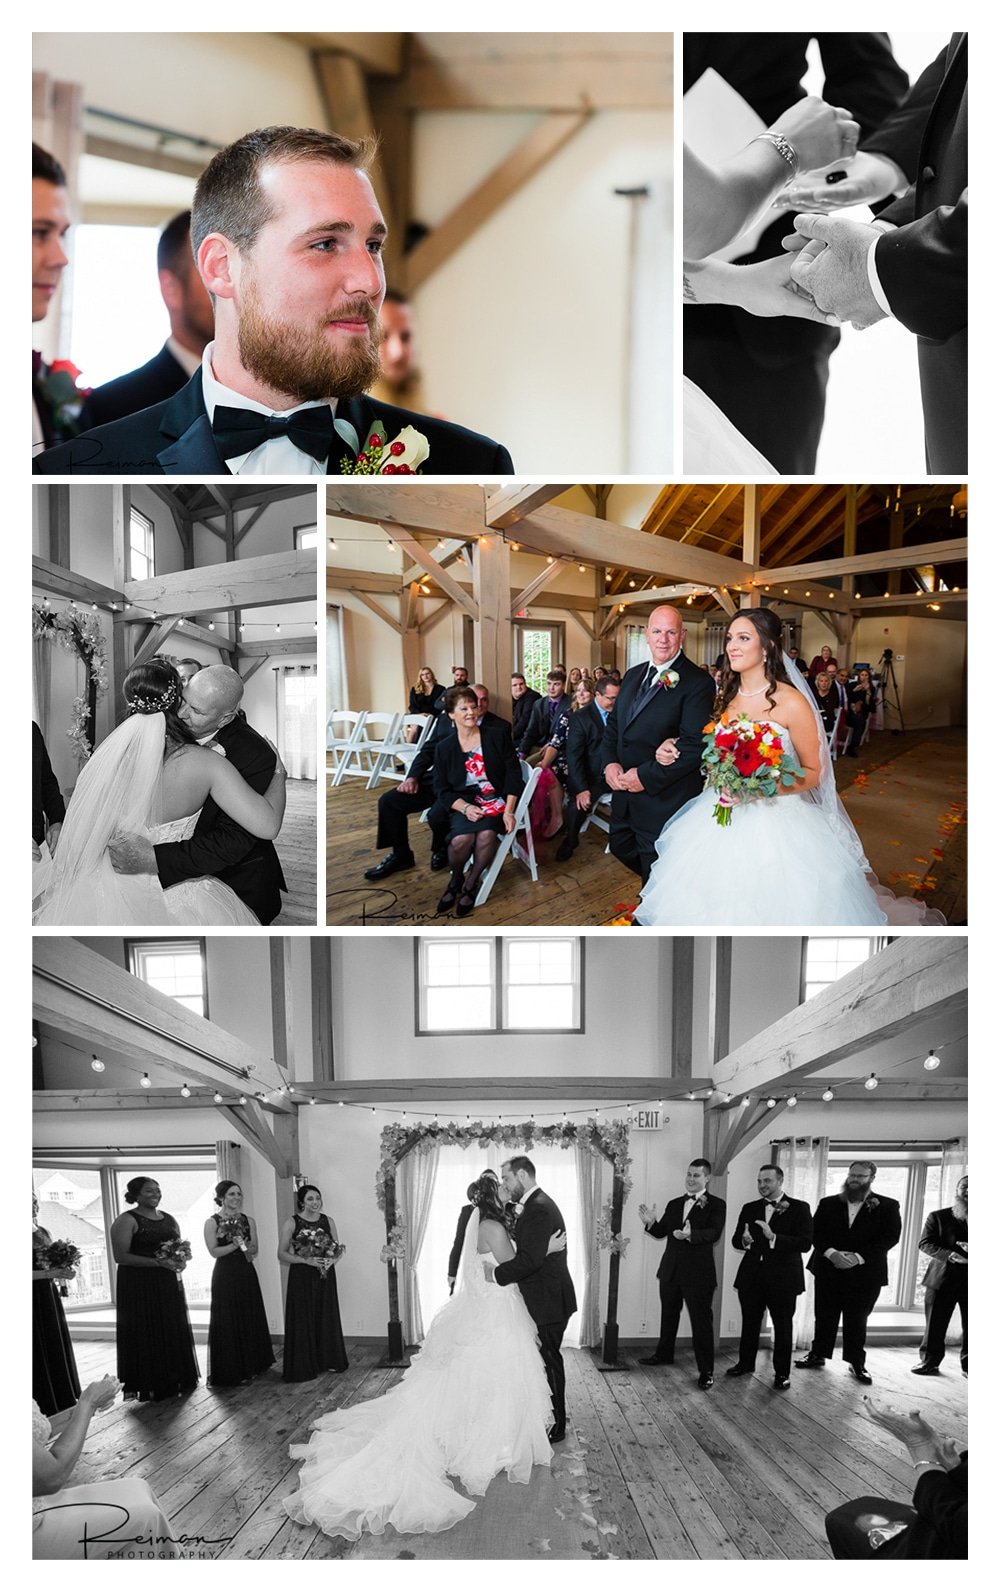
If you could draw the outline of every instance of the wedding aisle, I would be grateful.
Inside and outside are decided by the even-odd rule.
[[[821,1373],[794,1373],[791,1390],[776,1396],[763,1354],[754,1377],[727,1383],[722,1373],[736,1354],[722,1351],[713,1392],[698,1392],[686,1350],[673,1367],[601,1373],[589,1352],[566,1352],[570,1437],[556,1449],[551,1473],[538,1467],[527,1487],[497,1479],[467,1521],[436,1537],[390,1533],[351,1544],[288,1521],[280,1506],[298,1470],[288,1461],[288,1444],[305,1438],[316,1413],[383,1393],[401,1374],[378,1368],[379,1346],[349,1343],[350,1371],[303,1385],[285,1386],[276,1371],[244,1387],[217,1393],[202,1386],[188,1399],[143,1406],[120,1404],[94,1424],[77,1480],[139,1475],[151,1483],[178,1532],[218,1540],[200,1547],[207,1558],[384,1560],[485,1559],[828,1559],[824,1514],[845,1499],[867,1493],[905,1500],[912,1490],[912,1472],[899,1445],[865,1419],[861,1389],[838,1360]],[[931,1423],[966,1447],[968,1386],[950,1354],[942,1378],[921,1381],[918,1404]],[[880,1404],[909,1410],[915,1402],[912,1347],[873,1348],[867,1358]],[[105,1341],[76,1345],[83,1381],[114,1370],[114,1345]]]

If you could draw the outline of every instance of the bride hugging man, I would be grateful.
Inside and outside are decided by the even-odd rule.
[[[82,771],[68,807],[51,878],[35,922],[55,925],[259,924],[272,922],[280,910],[285,881],[272,841],[281,828],[285,802],[285,771],[274,747],[249,726],[239,709],[244,685],[236,671],[217,664],[201,670],[184,685],[172,665],[157,657],[128,671],[122,688],[128,716],[96,749]]]

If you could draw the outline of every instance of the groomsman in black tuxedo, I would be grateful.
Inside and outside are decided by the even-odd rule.
[[[842,1355],[858,1382],[871,1385],[873,1379],[864,1365],[867,1321],[888,1278],[887,1254],[899,1241],[901,1234],[900,1204],[889,1197],[874,1194],[872,1187],[878,1168],[873,1161],[852,1162],[841,1193],[820,1200],[813,1221],[813,1253],[807,1267],[815,1276],[815,1333],[809,1354],[794,1365],[807,1369],[821,1368],[833,1356],[838,1329],[842,1319],[843,1332]]]
[[[38,473],[136,475],[323,475],[355,470],[358,454],[374,431],[385,449],[386,473],[470,474],[486,480],[514,472],[508,452],[500,444],[455,425],[364,397],[379,376],[378,313],[386,290],[382,251],[386,230],[365,165],[365,146],[316,129],[273,127],[247,134],[214,157],[199,179],[192,208],[192,243],[199,272],[215,303],[215,336],[190,382],[165,402],[87,433],[35,459]]]
[[[517,1156],[502,1165],[502,1181],[510,1199],[515,1202],[514,1240],[517,1252],[513,1259],[496,1266],[494,1280],[500,1287],[516,1283],[537,1329],[543,1362],[552,1395],[553,1425],[548,1434],[551,1443],[562,1441],[566,1436],[565,1372],[560,1348],[568,1321],[578,1308],[565,1250],[547,1254],[548,1241],[555,1234],[565,1231],[565,1223],[557,1204],[535,1183],[535,1166],[526,1156]]]
[[[642,1358],[642,1365],[673,1365],[676,1338],[682,1306],[688,1309],[700,1389],[709,1390],[714,1384],[714,1329],[712,1304],[717,1282],[713,1251],[724,1231],[726,1216],[726,1203],[707,1191],[712,1169],[707,1159],[696,1159],[689,1165],[686,1176],[686,1193],[668,1202],[662,1217],[657,1217],[656,1208],[638,1207],[647,1234],[656,1239],[668,1238],[657,1272],[661,1302],[660,1336],[653,1355]]]
[[[656,856],[656,842],[666,820],[702,789],[701,765],[704,727],[714,703],[715,685],[710,675],[687,659],[683,652],[685,633],[681,614],[672,606],[660,606],[651,613],[646,630],[650,661],[631,668],[623,678],[620,692],[605,729],[602,750],[605,783],[612,793],[612,817],[609,842],[612,853],[645,883]],[[669,737],[678,740],[679,756],[667,766],[655,761],[656,748]]]
[[[757,1182],[760,1199],[743,1205],[732,1236],[732,1247],[743,1253],[735,1282],[741,1305],[742,1323],[738,1362],[727,1370],[726,1376],[734,1378],[754,1372],[764,1312],[770,1313],[774,1333],[773,1358],[774,1389],[783,1390],[789,1388],[793,1335],[793,1321],[797,1296],[805,1290],[802,1256],[812,1245],[813,1220],[807,1203],[783,1195],[784,1172],[776,1164],[766,1164],[759,1170]]]
[[[945,1354],[945,1338],[956,1304],[960,1311],[962,1326],[961,1367],[964,1374],[968,1372],[967,1312],[968,1306],[968,1175],[959,1180],[952,1206],[932,1212],[927,1217],[919,1245],[920,1251],[930,1259],[923,1278],[925,1318],[925,1332],[921,1347],[921,1362],[910,1370],[917,1375],[937,1375]]]

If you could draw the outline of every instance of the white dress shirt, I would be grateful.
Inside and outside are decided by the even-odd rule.
[[[327,460],[318,461],[295,446],[286,435],[270,439],[247,454],[230,457],[225,463],[231,475],[325,475]],[[214,343],[210,342],[205,348],[201,362],[204,400],[209,422],[213,420],[215,408],[220,405],[243,409],[266,416],[286,417],[301,410],[316,407],[311,400],[284,410],[276,410],[246,397],[226,387],[213,375],[211,359]],[[336,398],[328,401],[331,411],[336,412]]]

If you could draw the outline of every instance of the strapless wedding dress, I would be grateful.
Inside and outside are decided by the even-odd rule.
[[[713,477],[719,474],[744,478],[761,476],[774,477],[779,473],[753,446],[704,392],[685,377],[683,383],[683,473]]]
[[[295,1521],[319,1526],[325,1533],[355,1541],[364,1530],[379,1535],[389,1526],[400,1532],[444,1532],[474,1510],[474,1501],[459,1494],[448,1479],[456,1477],[468,1494],[482,1496],[495,1475],[505,1470],[511,1481],[527,1483],[534,1465],[550,1465],[551,1398],[532,1321],[516,1286],[500,1287],[491,1281],[496,1259],[489,1253],[480,1256],[471,1287],[461,1287],[433,1318],[422,1347],[400,1382],[387,1395],[319,1417],[309,1443],[290,1446],[291,1457],[303,1460],[298,1490],[282,1502]]]
[[[707,787],[666,822],[657,843],[657,859],[640,897],[635,918],[641,926],[776,925],[787,926],[944,925],[943,915],[910,898],[898,898],[869,872],[848,842],[849,829],[803,795],[791,794],[735,806],[728,827],[718,825],[713,814],[718,795]],[[785,751],[796,754],[787,728],[768,719],[771,728],[779,731]]]
[[[149,926],[170,924],[228,926],[259,925],[258,918],[227,885],[211,876],[190,879],[164,890],[155,874],[116,874],[105,851],[93,866],[82,872],[69,889],[59,888],[58,909],[53,909],[48,893],[34,920],[37,924],[56,923],[72,926],[108,925]],[[144,835],[153,844],[190,840],[200,815],[196,814],[145,829]],[[60,882],[54,878],[50,891],[57,889]]]

